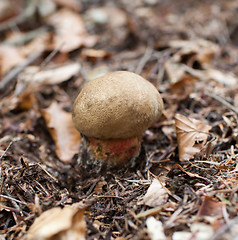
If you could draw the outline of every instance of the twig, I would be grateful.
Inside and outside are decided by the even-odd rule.
[[[41,35],[47,31],[47,28],[44,26],[45,27],[41,27],[35,30],[30,31],[26,33],[22,36],[19,37],[15,39],[5,40],[3,43],[2,41],[2,45],[13,46],[19,46],[23,45],[28,42],[29,42],[37,37]]]
[[[12,204],[15,208],[16,209],[20,212],[18,213],[21,213],[21,209],[18,205],[17,202],[19,201],[15,201],[15,199],[11,197],[11,196],[8,192],[6,188],[4,186],[4,191],[9,198],[8,198]],[[5,196],[4,194],[3,196]]]
[[[140,74],[142,71],[144,67],[148,61],[150,59],[153,52],[153,48],[152,48],[148,46],[146,50],[144,55],[143,56],[140,60],[136,68],[135,72],[136,74]]]
[[[53,182],[54,180],[57,184],[58,182],[58,180],[45,169],[44,169],[43,165],[42,167],[39,163],[35,164],[40,167],[52,180],[53,178]],[[33,165],[35,165],[34,163]]]
[[[165,204],[151,209],[147,210],[143,212],[138,213],[140,214],[135,215],[135,219],[136,219],[149,216],[157,214],[163,210],[165,208],[174,206],[175,204],[169,202]]]
[[[3,198],[17,202],[24,205],[27,205],[27,203],[23,202],[12,197],[0,194],[0,197]]]
[[[21,65],[17,66],[14,68],[4,76],[0,83],[0,91],[1,91],[5,90],[6,86],[12,81],[13,81],[16,76],[21,72],[25,69],[24,68],[32,63],[38,58],[41,56],[42,52],[37,52],[28,57],[25,62]]]
[[[8,146],[5,150],[0,157],[0,162],[4,156],[9,149],[13,143],[13,141],[11,141]]]
[[[218,101],[231,110],[237,114],[238,114],[238,109],[236,109],[233,105],[228,102],[223,98],[219,96],[212,93],[206,92],[205,93],[206,95]]]
[[[63,42],[60,46],[55,49],[44,59],[40,65],[40,69],[43,69],[46,65],[50,64],[49,63],[59,51],[63,46],[64,44]]]
[[[6,210],[9,211],[13,212],[20,213],[20,210],[10,207],[6,206],[0,204],[0,210],[1,208]]]

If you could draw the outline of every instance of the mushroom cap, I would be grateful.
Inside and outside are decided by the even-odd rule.
[[[134,73],[125,71],[115,71],[90,81],[83,88],[74,102],[72,116],[74,124],[77,130],[86,136],[102,139],[124,139],[138,136],[142,136],[144,131],[158,120],[162,113],[163,107],[163,102],[161,97],[154,85],[140,76]]]

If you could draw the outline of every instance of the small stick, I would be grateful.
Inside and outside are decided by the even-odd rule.
[[[0,157],[0,162],[4,156],[9,149],[13,143],[13,141],[11,141],[8,146],[5,150]]]
[[[144,55],[143,56],[140,60],[137,67],[136,68],[135,72],[136,74],[140,74],[142,71],[144,67],[151,57],[152,53],[153,53],[153,49],[152,48],[148,46],[146,50]]]
[[[206,95],[218,101],[231,110],[237,114],[238,114],[238,109],[236,109],[233,105],[228,102],[223,98],[219,96],[212,93],[206,92],[205,93]]]
[[[21,201],[14,198],[13,197],[0,194],[0,197],[3,198],[17,202],[24,205],[27,205],[27,203]]]
[[[59,51],[63,46],[64,45],[64,41],[60,46],[55,49],[44,59],[40,65],[40,69],[43,69],[46,65],[50,64],[49,63]]]

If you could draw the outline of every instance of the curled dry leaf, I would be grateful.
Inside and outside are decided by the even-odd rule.
[[[224,72],[216,69],[208,68],[204,70],[199,70],[191,68],[185,65],[183,65],[180,67],[184,69],[184,71],[185,71],[194,77],[201,80],[206,81],[214,80],[220,84],[227,86],[235,86],[236,88],[238,81],[238,76],[232,73],[228,72]]]
[[[177,140],[179,152],[179,157],[180,161],[187,160],[191,158],[202,149],[205,144],[207,140],[208,133],[211,128],[211,126],[207,125],[199,120],[187,117],[180,114],[175,114],[175,124],[176,128]]]
[[[31,90],[38,89],[39,86],[48,84],[49,85],[59,84],[60,83],[68,80],[73,76],[78,74],[82,66],[78,63],[70,63],[68,64],[51,69],[43,70],[38,66],[30,66],[25,68],[23,72],[19,74],[18,81],[16,87],[15,93],[18,95],[26,90],[26,86],[29,86]]]
[[[217,81],[219,83],[228,86],[237,86],[238,82],[238,77],[232,73],[224,72],[221,71],[216,69],[208,69],[204,71],[205,78]]]
[[[178,53],[174,56],[177,61],[180,61],[184,55],[196,55],[195,58],[201,65],[207,65],[210,63],[211,59],[214,55],[220,51],[220,49],[218,45],[210,41],[204,39],[200,39],[194,40],[173,40],[169,42],[169,47],[180,49]]]
[[[79,48],[83,46],[90,47],[91,47],[95,44],[97,40],[95,36],[90,36],[86,31],[83,20],[82,19],[79,14],[77,14],[69,9],[65,8],[62,8],[62,9],[58,11],[54,14],[49,17],[47,23],[55,27],[56,33],[53,39],[53,49],[58,48],[60,47],[60,51],[63,52],[69,52]]]
[[[67,162],[71,160],[74,155],[74,154],[78,153],[81,140],[80,134],[78,132],[74,127],[72,121],[71,113],[66,112],[61,109],[59,105],[55,102],[53,102],[47,109],[41,110],[41,112],[44,118],[47,125],[48,130],[50,133],[55,143],[56,147],[56,153],[60,160]]]
[[[154,179],[152,183],[148,189],[147,192],[143,198],[143,203],[148,206],[152,207],[156,207],[166,203],[168,199],[168,192],[162,184],[156,179]]]
[[[69,206],[65,206],[62,210],[60,207],[53,208],[45,212],[38,217],[34,222],[30,228],[27,234],[27,240],[62,240],[66,239],[75,240],[81,240],[85,239],[85,230],[86,226],[84,218],[84,212],[79,202],[74,204]]]

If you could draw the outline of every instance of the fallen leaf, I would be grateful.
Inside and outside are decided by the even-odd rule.
[[[175,114],[175,124],[176,128],[177,140],[179,152],[179,157],[180,161],[192,159],[191,158],[202,149],[205,144],[207,140],[208,133],[211,128],[211,126],[207,125],[199,120],[187,117],[180,114]]]
[[[47,21],[48,24],[52,25],[55,29],[56,33],[53,38],[53,44],[52,48],[54,49],[60,47],[60,51],[63,52],[69,52],[79,48],[83,46],[90,47],[91,47],[95,44],[97,40],[96,36],[92,36],[87,33],[85,27],[84,28],[84,23],[80,15],[66,8],[62,8],[54,14],[49,17]]]
[[[56,147],[56,153],[60,160],[64,161],[65,162],[69,162],[76,153],[78,153],[80,144],[81,142],[81,138],[79,133],[73,126],[71,113],[66,112],[61,109],[59,105],[55,102],[54,102],[46,109],[41,110],[41,112],[45,120],[48,130],[50,133],[55,143]]]
[[[28,110],[32,109],[35,103],[36,103],[36,99],[34,95],[30,92],[26,92],[21,95],[17,97],[17,103],[15,107],[14,105],[14,109],[23,110]]]
[[[176,98],[183,99],[187,98],[194,90],[195,86],[195,77],[187,74],[183,74],[185,75],[178,81],[173,84],[170,85],[170,88],[174,96],[175,94],[176,96]]]
[[[183,68],[181,63],[176,62],[170,59],[166,61],[164,67],[165,65],[165,69],[169,77],[170,83],[173,84],[174,84],[180,81],[184,77],[185,73],[185,72],[184,68]]]
[[[38,66],[30,66],[25,68],[23,72],[19,74],[18,79],[17,86],[16,84],[15,94],[18,95],[26,91],[27,87],[34,91],[34,89],[38,89],[39,86],[49,84],[47,85],[52,85],[61,83],[68,80],[73,76],[78,75],[79,72],[82,66],[78,63],[70,63],[65,65],[56,67],[52,69],[43,70]]]
[[[98,60],[101,60],[110,58],[111,56],[112,55],[108,52],[102,49],[83,49],[81,53],[82,58],[85,59],[92,60],[90,61],[94,62]]]
[[[27,56],[31,55],[37,49],[38,52],[43,52],[49,49],[50,49],[49,44],[50,44],[51,34],[47,32],[45,28],[40,29],[42,30],[37,30],[42,33],[39,35],[34,39],[28,43],[23,46],[19,48],[22,55]]]
[[[194,40],[173,40],[168,43],[170,47],[179,49],[179,50],[174,57],[177,61],[181,61],[182,57],[186,55],[193,55],[195,54],[194,60],[192,61],[196,60],[202,65],[207,65],[210,63],[211,59],[214,55],[220,51],[220,49],[218,45],[210,41],[204,39],[200,39]]]
[[[37,218],[36,218],[34,222],[30,228],[27,234],[27,240],[63,240],[67,239],[74,240],[85,240],[85,232],[86,224],[84,218],[84,211],[80,203],[76,203],[70,206],[66,206],[62,209],[59,207],[53,208],[49,210],[44,212]]]
[[[202,203],[197,215],[199,217],[209,216],[210,217],[218,216],[222,216],[222,212],[223,204],[221,202],[215,201],[212,197],[206,196],[205,197]]]
[[[143,203],[148,206],[152,207],[156,207],[162,205],[166,203],[168,199],[168,192],[162,184],[156,179],[154,179],[152,183],[148,189],[147,192],[143,198]]]
[[[163,227],[162,222],[155,219],[155,218],[151,216],[147,218],[146,222],[148,234],[150,239],[153,240],[165,240],[167,239],[165,235]]]
[[[6,21],[8,19],[12,17],[16,16],[17,12],[16,12],[17,10],[15,5],[13,1],[11,0],[1,0],[0,3],[0,10],[1,8],[0,15],[0,22]]]
[[[204,81],[208,81],[213,80],[223,85],[228,86],[235,86],[236,88],[238,81],[238,76],[233,73],[229,72],[226,72],[215,69],[210,68],[203,70],[199,70],[191,68],[186,65],[183,65],[181,68],[185,69],[183,70],[185,71],[191,75],[199,79]]]
[[[1,46],[0,47],[0,71],[1,75],[3,75],[7,73],[10,69],[17,65],[21,64],[25,61],[25,57],[23,56],[18,48],[13,46],[7,46],[3,45]]]
[[[237,86],[238,82],[238,77],[232,73],[224,72],[221,71],[216,69],[208,69],[204,71],[204,74],[208,80],[209,79],[214,80],[221,84],[228,86]]]

